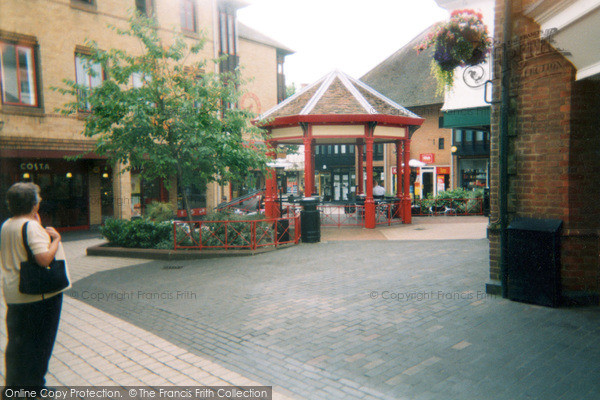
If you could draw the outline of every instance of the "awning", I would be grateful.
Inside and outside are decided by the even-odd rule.
[[[442,124],[442,128],[462,128],[489,127],[491,122],[490,115],[491,108],[488,106],[482,107],[464,109],[448,110],[444,111]]]

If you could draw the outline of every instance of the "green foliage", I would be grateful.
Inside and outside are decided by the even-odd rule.
[[[146,218],[152,221],[157,222],[163,222],[168,221],[174,219],[175,211],[174,206],[170,203],[158,202],[154,201],[146,207]]]
[[[176,228],[177,234],[178,246],[198,246],[201,242],[202,246],[211,247],[238,246],[241,248],[250,248],[252,244],[253,228],[253,224],[249,221],[260,220],[255,224],[257,243],[262,244],[272,243],[275,232],[274,222],[259,221],[265,218],[263,214],[248,215],[236,214],[225,212],[216,212],[204,216],[200,231],[197,224],[192,224],[192,232],[190,233],[190,224],[178,224]]]
[[[163,179],[168,186],[171,177],[176,176],[181,187],[214,181],[226,182],[250,170],[265,170],[267,160],[263,132],[249,123],[255,116],[248,111],[229,107],[228,104],[236,104],[241,94],[238,88],[242,86],[239,71],[227,73],[213,73],[213,64],[200,59],[199,53],[206,42],[205,37],[193,41],[178,35],[169,44],[164,41],[155,20],[136,15],[129,18],[129,27],[126,31],[112,27],[120,35],[138,40],[140,51],[133,53],[119,49],[103,50],[95,41],[85,41],[91,51],[86,57],[89,62],[102,64],[105,79],[100,86],[93,88],[80,85],[71,80],[64,80],[65,87],[53,89],[72,98],[60,111],[63,115],[78,114],[85,117],[84,136],[96,139],[96,153],[108,157],[112,163],[118,162],[124,165],[126,170],[139,169],[146,180]],[[184,202],[191,218],[187,197],[184,190]],[[134,78],[142,83],[133,88]],[[80,114],[84,109],[89,109],[90,113]],[[215,59],[212,63],[219,63],[223,59]]]
[[[295,94],[296,92],[297,91],[294,83],[293,83],[289,85],[286,85],[285,90],[285,94],[286,98],[288,98]]]
[[[431,73],[436,79],[437,83],[436,92],[437,95],[444,95],[445,90],[452,90],[454,82],[454,70],[450,70],[450,71],[442,69],[438,63],[434,60],[432,60],[430,65],[430,69]]]
[[[420,203],[421,210],[420,214],[430,214],[433,208],[437,207],[441,208],[446,207],[453,210],[459,214],[466,214],[477,213],[481,211],[481,203],[484,193],[483,189],[469,190],[462,188],[455,188],[457,189],[439,192],[437,196],[430,194],[427,199],[422,199]]]
[[[222,212],[206,215],[200,229],[198,223],[180,223],[176,225],[178,246],[189,246],[196,247],[201,243],[203,247],[211,247],[238,246],[242,248],[251,248],[255,228],[258,245],[272,243],[275,233],[275,222],[259,221],[265,218],[263,214],[252,215],[241,215]],[[164,249],[174,249],[173,222],[154,222],[147,219],[128,220],[114,219],[108,219],[100,231],[112,246],[131,248]],[[259,220],[254,224],[250,223],[254,220]]]
[[[168,222],[157,223],[146,219],[127,220],[117,219],[108,219],[105,223],[101,230],[102,235],[114,246],[132,248],[146,248],[151,249],[160,248],[164,248],[165,244],[172,235],[172,224]]]
[[[441,199],[464,199],[479,198],[483,198],[483,189],[478,189],[474,191],[461,188],[456,188],[456,189],[445,191],[439,192],[436,198]]]

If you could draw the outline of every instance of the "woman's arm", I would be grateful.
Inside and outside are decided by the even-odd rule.
[[[60,234],[52,227],[47,227],[46,232],[51,236],[51,242],[49,247],[47,251],[39,254],[35,254],[35,259],[38,264],[45,267],[49,265],[53,260],[58,249],[61,238]]]

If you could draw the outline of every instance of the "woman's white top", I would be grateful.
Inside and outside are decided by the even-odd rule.
[[[0,256],[2,288],[5,302],[9,304],[28,303],[38,301],[49,298],[70,288],[70,286],[62,290],[55,292],[42,295],[36,295],[24,294],[19,291],[20,267],[22,261],[27,261],[27,252],[23,243],[22,232],[23,225],[28,221],[27,231],[28,243],[31,250],[34,255],[45,253],[48,250],[51,243],[51,238],[44,228],[36,221],[25,217],[9,218],[3,223],[0,234]],[[60,260],[66,260],[62,244],[63,243],[59,243],[58,249],[55,255],[55,259]]]

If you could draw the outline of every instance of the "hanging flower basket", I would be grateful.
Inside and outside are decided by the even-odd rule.
[[[482,22],[483,17],[481,13],[477,13],[472,10],[455,10],[448,21],[437,24],[433,30],[423,42],[418,45],[416,49],[420,52],[432,46],[435,50],[431,67],[438,81],[438,89],[441,93],[447,87],[452,87],[454,80],[454,69],[459,66],[474,66],[484,62],[491,47],[491,40],[488,35],[487,26]]]

